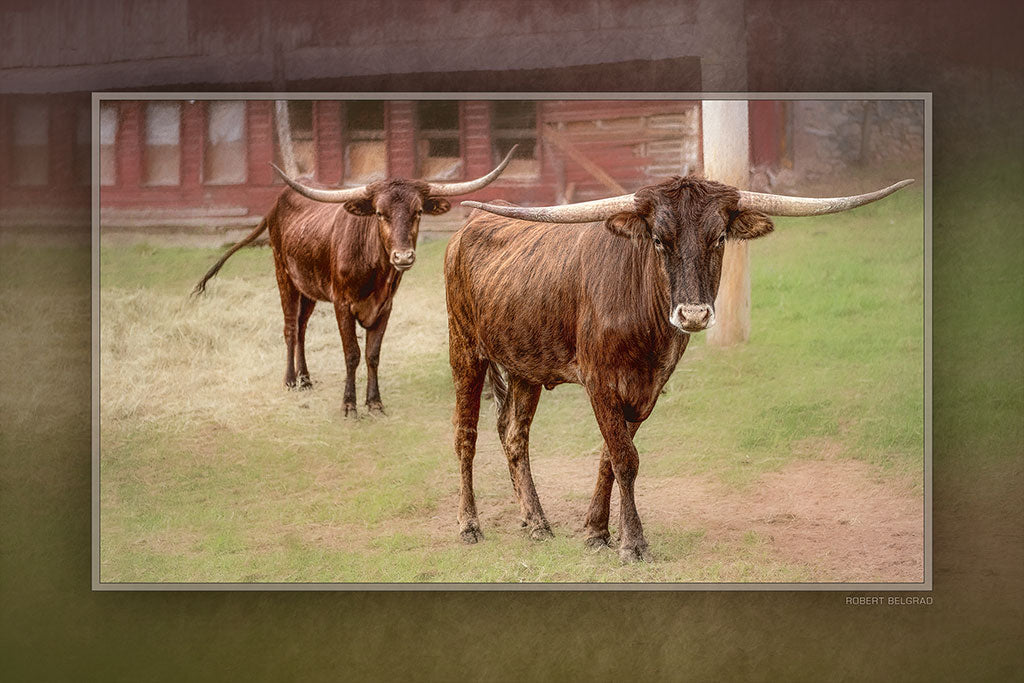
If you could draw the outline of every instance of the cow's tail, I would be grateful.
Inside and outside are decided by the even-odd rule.
[[[490,379],[496,412],[499,414],[503,411],[507,397],[508,389],[506,381],[501,367],[494,362],[490,362],[487,373],[489,379]]]
[[[253,242],[268,226],[267,218],[265,216],[253,231],[242,240],[233,246],[226,252],[220,258],[207,272],[192,291],[192,296],[196,296],[205,292],[206,285],[209,280],[216,275],[227,260],[241,248]]]

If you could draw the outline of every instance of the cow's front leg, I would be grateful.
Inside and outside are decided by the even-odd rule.
[[[391,312],[391,304],[382,312],[372,327],[367,329],[365,354],[367,366],[367,382],[366,405],[371,413],[377,412],[383,414],[384,410],[379,391],[378,380],[378,366],[382,341]]]
[[[450,335],[450,356],[455,392],[455,412],[453,416],[453,424],[455,428],[455,450],[460,466],[460,500],[457,516],[461,540],[466,543],[475,543],[483,539],[476,507],[473,486],[473,462],[475,455],[481,391],[488,363],[477,358],[455,335]]]
[[[632,438],[635,431],[625,419],[621,403],[617,396],[605,387],[596,384],[588,389],[597,421],[605,441],[605,447],[612,473],[620,491],[620,540],[619,555],[623,562],[651,559],[634,498],[634,484],[639,466],[639,457]],[[595,496],[603,491],[595,491]]]
[[[335,311],[343,346],[346,365],[346,375],[343,406],[345,417],[357,417],[355,382],[355,374],[361,357],[355,330],[355,319],[346,302],[339,297],[335,297]]]
[[[615,479],[607,444],[602,448],[597,481],[590,505],[585,519],[586,543],[587,547],[596,550],[606,547],[610,544],[609,522],[610,514],[610,501],[612,489]],[[637,422],[628,422],[631,438],[635,435],[641,423]]]

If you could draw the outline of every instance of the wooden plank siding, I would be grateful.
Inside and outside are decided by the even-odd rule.
[[[659,181],[669,174],[699,170],[699,102],[680,101],[538,101],[536,116],[537,140],[543,140],[546,129],[565,140],[572,150],[549,144],[538,144],[537,173],[505,177],[467,198],[486,200],[501,198],[521,204],[556,204],[558,186],[573,188],[575,202],[605,196]],[[179,181],[167,186],[148,186],[145,179],[146,106],[144,101],[114,102],[119,113],[114,148],[116,173],[114,183],[102,187],[101,204],[106,214],[134,215],[147,208],[172,220],[187,211],[194,222],[205,211],[213,225],[221,218],[244,216],[254,222],[265,213],[282,187],[270,168],[275,146],[273,101],[250,101],[245,105],[245,181],[237,184],[213,184],[203,180],[209,102],[184,100],[180,102]],[[51,104],[48,152],[49,180],[46,187],[13,187],[9,165],[5,165],[0,191],[7,207],[30,203],[43,195],[61,202],[65,195],[87,207],[88,189],[65,194],[76,182],[69,160],[74,156],[75,111],[55,97]],[[316,100],[313,104],[314,179],[323,186],[344,184],[346,129],[345,102]],[[480,176],[494,167],[496,151],[492,137],[492,102],[464,101],[460,103],[460,151],[463,163],[462,179]],[[389,101],[384,108],[388,176],[413,178],[417,164],[416,101]],[[10,121],[20,96],[0,99],[0,121],[4,122],[4,144],[11,145]]]

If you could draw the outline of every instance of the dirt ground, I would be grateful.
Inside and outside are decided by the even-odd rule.
[[[740,547],[753,536],[773,561],[807,569],[812,581],[825,583],[922,582],[924,575],[924,514],[922,494],[908,482],[903,485],[865,462],[837,459],[842,447],[835,441],[816,439],[803,447],[815,459],[799,460],[763,475],[741,490],[705,476],[643,476],[643,456],[636,488],[637,504],[657,561],[672,561],[679,558],[659,557],[657,543],[658,529],[689,529],[702,531],[701,541],[687,561],[698,564],[714,562],[721,547]],[[582,457],[533,457],[532,469],[542,504],[556,535],[578,539],[583,553],[583,522],[596,478],[599,456],[598,452]],[[503,454],[496,442],[479,444],[475,474],[478,509],[486,539],[497,543],[518,529],[519,510],[511,491]],[[416,520],[406,519],[392,529],[429,539],[429,546],[448,547],[456,540],[456,525],[452,511],[458,508],[458,492],[454,490],[438,504],[435,514]],[[305,540],[345,549],[371,544],[374,535],[359,529],[327,525],[306,527]],[[615,532],[619,498],[614,488],[612,498],[612,527]]]
[[[768,472],[742,491],[705,477],[643,477],[643,457],[636,487],[637,506],[648,529],[663,527],[704,529],[703,546],[738,545],[752,532],[764,542],[767,552],[781,563],[807,567],[818,582],[919,582],[923,580],[923,503],[921,494],[908,485],[903,488],[879,476],[870,465],[859,461],[826,459],[796,461],[775,472]],[[596,478],[599,455],[586,459],[535,460],[533,469],[541,501],[552,524],[583,540],[583,521]],[[485,505],[480,511],[483,529],[515,525],[519,512],[510,493],[502,509],[490,509]],[[612,499],[613,521],[618,509],[617,488]],[[450,509],[455,509],[458,500],[453,495]],[[446,525],[442,532],[450,536],[452,532]],[[489,473],[497,478],[504,472]]]

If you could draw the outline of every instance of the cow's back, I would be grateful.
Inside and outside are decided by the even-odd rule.
[[[355,298],[367,275],[376,265],[372,248],[377,242],[366,244],[376,238],[376,233],[362,229],[365,220],[347,213],[341,204],[328,204],[308,199],[287,188],[279,197],[269,217],[270,229],[269,238],[279,264],[304,295],[322,301],[331,301],[337,289],[350,290],[351,298]]]

